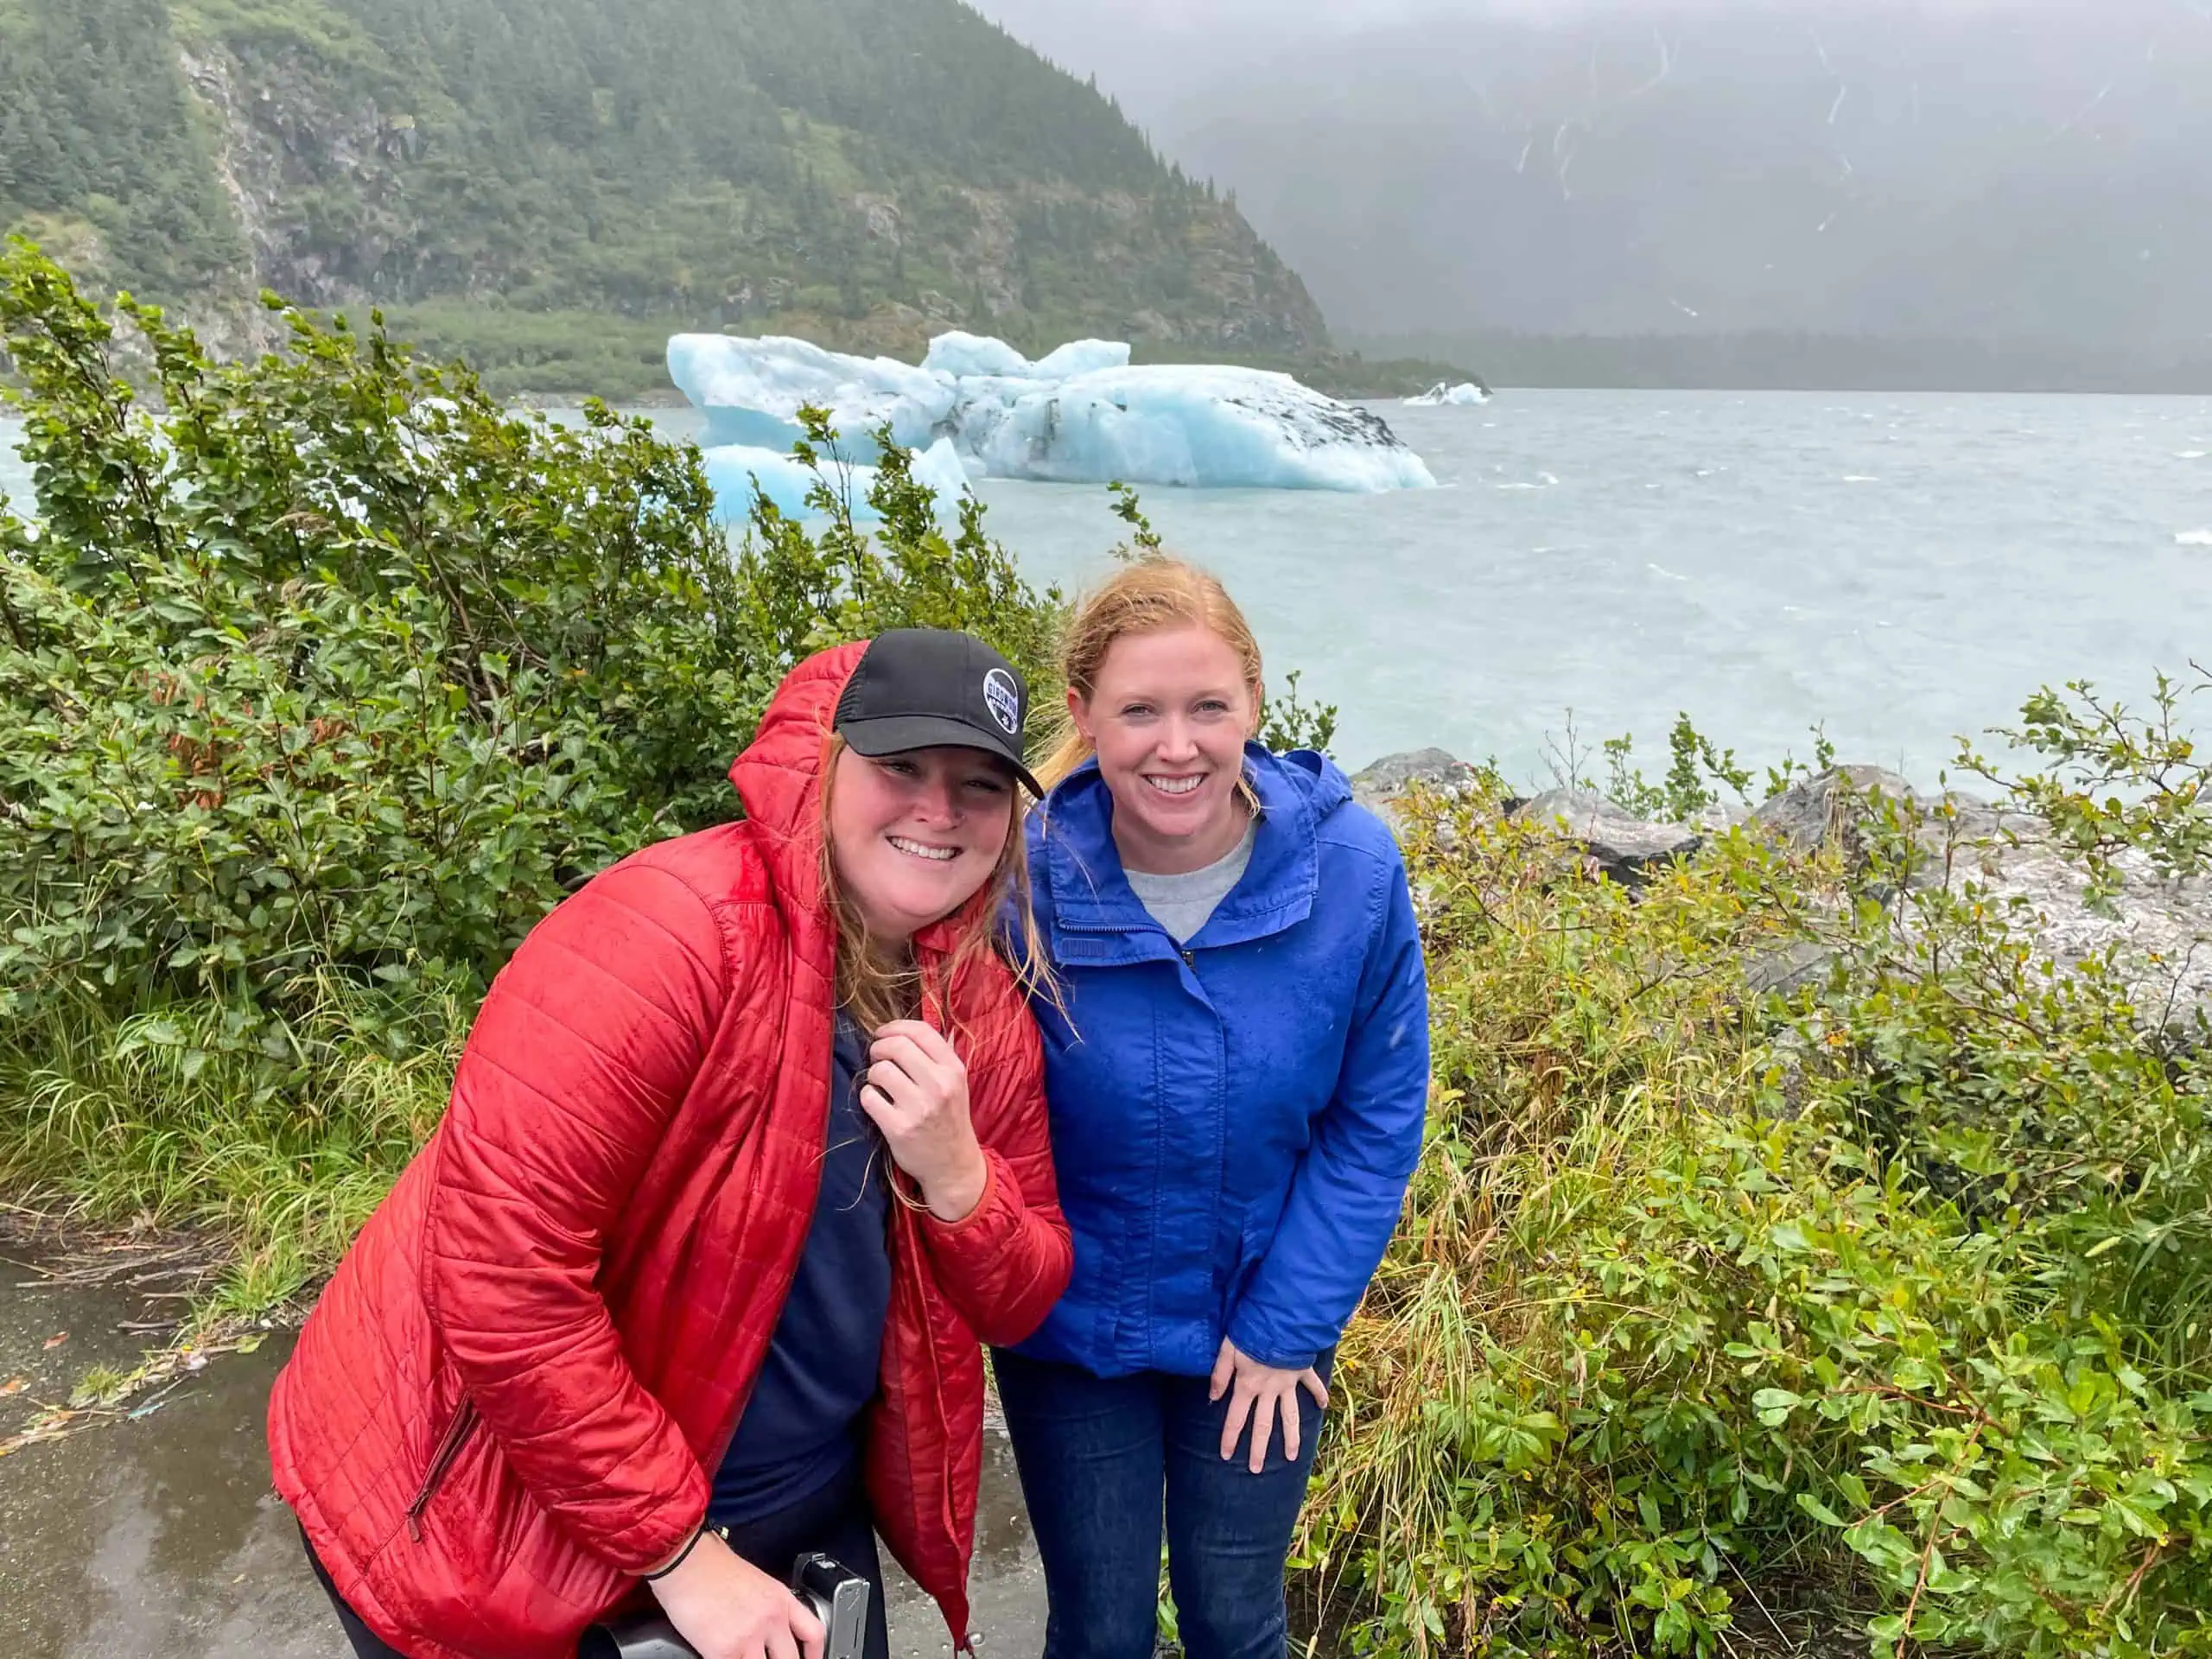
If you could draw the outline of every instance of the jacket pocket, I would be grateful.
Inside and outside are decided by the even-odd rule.
[[[409,1536],[416,1542],[422,1541],[421,1518],[480,1421],[474,1403],[464,1398],[433,1453],[421,1486],[404,1514]]]

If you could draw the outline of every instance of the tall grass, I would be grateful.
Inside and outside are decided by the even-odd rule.
[[[279,1040],[241,1047],[235,1031],[259,1019],[206,1001],[144,1006],[118,1020],[92,999],[51,1003],[12,1027],[0,1049],[0,1184],[47,1194],[86,1220],[101,1224],[156,1223],[202,1229],[229,1243],[230,1268],[201,1314],[259,1313],[282,1303],[334,1264],[442,1113],[469,1012],[456,994],[410,991],[406,1001],[327,978]]]

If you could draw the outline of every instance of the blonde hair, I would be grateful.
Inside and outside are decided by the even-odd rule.
[[[836,868],[829,824],[837,760],[848,747],[842,737],[832,737],[823,773],[821,880],[824,900],[836,921],[837,939],[833,992],[836,1001],[870,1034],[891,1020],[915,1018],[923,1013],[923,985],[912,960],[890,957],[876,948],[864,918],[845,890]],[[1024,995],[1052,996],[1053,988],[1043,943],[1033,917],[1026,840],[1018,804],[1010,802],[1007,842],[981,893],[964,907],[969,917],[959,933],[941,985],[933,988],[944,1002],[946,1020],[955,1019],[949,993],[963,971],[980,957],[996,949]],[[1016,901],[1014,937],[1002,938],[999,926],[1010,897]],[[1018,790],[1009,773],[1009,791]]]
[[[1217,577],[1182,559],[1147,552],[1077,601],[1063,628],[1058,663],[1066,685],[1087,700],[1094,694],[1096,680],[1111,645],[1125,636],[1194,625],[1203,626],[1229,645],[1238,659],[1244,683],[1251,695],[1255,723],[1265,702],[1262,663],[1258,644],[1243,614]],[[1071,717],[1064,715],[1053,750],[1036,772],[1048,790],[1089,760],[1094,749]],[[1246,783],[1247,804],[1256,810],[1257,803]]]

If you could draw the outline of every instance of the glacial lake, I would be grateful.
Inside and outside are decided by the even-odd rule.
[[[1885,763],[1929,783],[1956,751],[1953,737],[2008,721],[2037,685],[2081,678],[2139,700],[2156,670],[2212,659],[2212,399],[2057,396],[1509,391],[1483,408],[1377,408],[1429,464],[1443,487],[1386,495],[1151,489],[1145,505],[1169,544],[1221,573],[1254,620],[1274,673],[1301,668],[1303,692],[1341,705],[1338,753],[1353,766],[1390,751],[1430,744],[1503,761],[1514,777],[1542,782],[1571,723],[1581,747],[1633,730],[1647,771],[1664,770],[1664,734],[1679,709],[1747,762],[1806,753],[1817,721],[1844,759]],[[986,481],[990,524],[1035,581],[1077,587],[1100,575],[1120,531],[1103,488]],[[29,483],[12,449],[0,454],[0,490],[24,496]],[[651,411],[672,436],[695,433],[698,417],[683,410]]]

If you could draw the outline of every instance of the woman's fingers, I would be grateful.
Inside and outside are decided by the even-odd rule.
[[[790,1616],[790,1633],[796,1639],[803,1659],[823,1659],[826,1648],[827,1633],[822,1623],[808,1605],[794,1594]]]
[[[918,1080],[936,1079],[949,1070],[943,1059],[931,1054],[909,1037],[903,1034],[880,1037],[870,1045],[868,1052],[873,1063],[896,1066]]]
[[[1221,1445],[1221,1456],[1224,1461],[1230,1460],[1235,1457],[1236,1446],[1252,1414],[1254,1397],[1249,1387],[1240,1380],[1237,1384],[1225,1418]]]
[[[887,1105],[905,1110],[918,1110],[922,1103],[922,1092],[913,1078],[895,1064],[880,1061],[869,1067],[863,1076],[863,1097],[872,1090]]]
[[[912,1114],[887,1090],[871,1077],[859,1090],[859,1103],[862,1109],[887,1139],[895,1141],[902,1136],[911,1122]]]
[[[899,1020],[887,1023],[874,1034],[878,1043],[899,1038],[910,1042],[939,1065],[956,1066],[961,1065],[957,1052],[948,1038],[925,1022],[912,1020]]]
[[[1294,1464],[1300,1454],[1303,1440],[1299,1394],[1301,1388],[1325,1409],[1329,1397],[1326,1383],[1312,1366],[1297,1372],[1255,1364],[1224,1338],[1210,1379],[1210,1399],[1217,1402],[1234,1382],[1235,1394],[1225,1415],[1221,1454],[1224,1461],[1231,1460],[1248,1423],[1252,1433],[1248,1466],[1255,1475],[1262,1473],[1280,1417],[1284,1457]]]
[[[968,1095],[965,1070],[941,1038],[934,1052],[902,1029],[872,1044],[867,1080],[882,1090],[888,1102],[917,1118],[964,1112]]]
[[[1294,1386],[1286,1389],[1270,1403],[1273,1409],[1279,1412],[1281,1422],[1283,1451],[1287,1460],[1294,1464],[1299,1458],[1300,1443],[1300,1423],[1297,1388]],[[1262,1472],[1262,1457],[1256,1457],[1252,1467],[1255,1473]]]
[[[1250,1447],[1248,1467],[1255,1475],[1263,1472],[1268,1450],[1272,1443],[1280,1403],[1280,1395],[1269,1387],[1256,1395],[1256,1408],[1253,1415]]]

